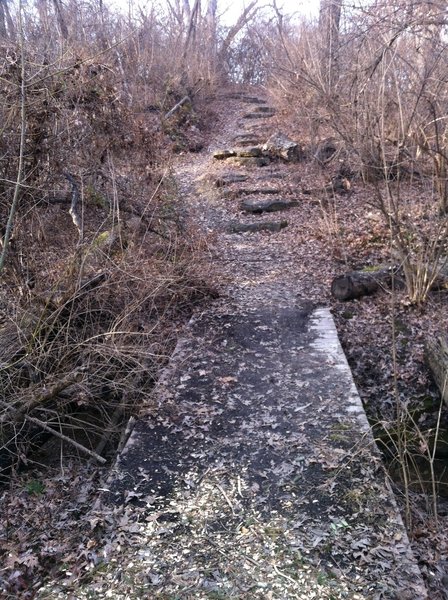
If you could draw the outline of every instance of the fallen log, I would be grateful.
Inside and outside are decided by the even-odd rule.
[[[163,118],[166,120],[168,119],[179,109],[187,102],[191,102],[190,96],[186,95],[169,111],[165,114]]]
[[[389,286],[396,271],[396,267],[386,267],[384,268],[379,268],[373,271],[354,271],[334,278],[331,285],[331,290],[332,296],[338,300],[343,301],[351,300],[373,294],[379,289],[385,286]]]
[[[443,335],[435,337],[432,337],[427,340],[425,350],[425,359],[432,373],[434,381],[439,389],[444,402],[448,405],[448,337]]]
[[[406,283],[406,278],[402,268],[395,265],[386,267],[380,266],[374,270],[366,271],[354,271],[334,278],[331,285],[331,292],[334,298],[341,301],[352,300],[367,295],[373,294],[379,289],[391,285],[393,278],[397,288],[402,288]],[[444,257],[436,266],[421,267],[417,264],[414,269],[419,269],[422,274],[426,277],[427,285],[427,289],[433,291],[440,291],[448,289],[448,259]],[[415,276],[418,282],[417,275]]]

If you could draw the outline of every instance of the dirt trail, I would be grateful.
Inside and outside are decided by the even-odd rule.
[[[288,165],[274,161],[262,167],[235,159],[215,160],[211,153],[220,149],[232,149],[246,139],[262,144],[275,128],[274,112],[261,94],[251,99],[244,95],[221,98],[225,115],[209,151],[180,164],[177,173],[179,187],[192,219],[215,238],[210,252],[220,278],[220,298],[191,321],[155,393],[158,409],[139,421],[117,465],[107,500],[126,504],[134,528],[123,535],[133,547],[115,568],[78,592],[80,597],[146,598],[339,599],[420,599],[426,597],[393,496],[390,490],[329,311],[307,300],[307,272],[301,267],[307,259],[305,246],[290,247],[289,221],[300,210],[305,230],[308,207],[294,186],[285,183]],[[270,200],[286,202],[287,211],[257,214],[240,211],[242,202],[249,206]],[[271,224],[271,231],[232,233],[256,226]]]

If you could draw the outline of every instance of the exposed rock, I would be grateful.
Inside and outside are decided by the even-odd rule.
[[[276,112],[274,108],[269,106],[257,106],[254,110],[253,112],[258,113],[270,113],[274,114]]]
[[[229,173],[223,175],[220,177],[216,178],[215,182],[215,186],[219,188],[223,187],[237,183],[244,182],[248,179],[249,176],[235,173]]]
[[[338,149],[338,145],[333,138],[329,138],[320,143],[313,157],[321,164],[326,164],[331,161],[334,157]]]
[[[258,199],[256,200],[245,200],[241,203],[240,207],[243,211],[255,214],[260,214],[264,212],[274,212],[286,210],[299,205],[298,201],[294,200],[274,199],[262,200]]]
[[[245,147],[250,146],[256,146],[260,143],[260,139],[252,136],[245,139],[235,139],[239,146]]]
[[[244,102],[255,104],[266,104],[266,100],[251,96],[245,96],[240,99]]]
[[[283,179],[284,177],[285,176],[281,173],[277,172],[274,172],[270,173],[258,176],[258,180],[262,181],[266,180],[275,179]]]
[[[258,146],[254,146],[234,149],[230,150],[228,149],[215,151],[213,154],[213,157],[218,160],[226,160],[230,158],[240,157],[241,158],[258,158],[262,156],[262,149]]]
[[[277,133],[270,137],[263,146],[263,152],[271,157],[282,159],[289,162],[303,160],[305,156],[303,149],[300,145],[281,133]]]
[[[234,157],[238,154],[233,150],[224,149],[220,150],[217,150],[213,152],[213,157],[217,160],[225,160],[232,157]]]
[[[261,148],[257,146],[252,146],[254,147],[250,147],[243,149],[238,149],[236,150],[237,154],[237,156],[242,157],[260,157],[262,154],[262,150]]]
[[[234,197],[238,196],[255,194],[262,195],[277,195],[281,193],[281,190],[278,188],[241,188],[234,190],[227,190],[223,192],[222,197]]]
[[[264,167],[270,163],[270,159],[267,157],[243,157],[239,156],[231,159],[231,163],[239,166],[247,166]]]
[[[188,151],[192,153],[196,153],[201,152],[204,148],[204,144],[201,142],[191,142],[188,146]]]
[[[240,133],[233,138],[236,143],[240,146],[244,147],[251,146],[259,146],[262,141],[256,134],[252,133]]]
[[[330,184],[327,186],[328,190],[342,195],[350,193],[351,189],[351,184],[349,179],[340,174],[339,174],[332,178]]]
[[[243,116],[244,119],[256,119],[272,117],[275,113],[276,112],[271,109],[270,111],[262,112],[254,112],[248,113]]]
[[[236,92],[237,93],[231,93],[219,96],[221,97],[219,98],[227,99],[231,99],[238,100],[242,102],[254,104],[266,104],[266,100],[258,98],[259,97],[250,96],[246,96],[240,93]]]
[[[269,231],[274,233],[280,231],[288,226],[288,222],[285,220],[278,222],[271,222],[249,223],[236,223],[232,224],[229,228],[229,233],[239,233],[252,232]]]

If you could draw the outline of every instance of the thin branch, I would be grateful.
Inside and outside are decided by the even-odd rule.
[[[25,419],[28,421],[37,425],[44,430],[73,446],[82,452],[88,455],[95,460],[101,464],[105,464],[107,460],[95,452],[87,448],[66,435],[59,432],[49,426],[44,422],[37,418],[26,415]]]
[[[72,187],[71,206],[69,210],[70,215],[74,224],[78,230],[80,239],[82,239],[83,235],[82,221],[78,212],[77,207],[80,196],[79,192],[79,188],[77,183],[74,178],[70,173],[64,173],[64,177],[69,181]]]
[[[3,248],[0,257],[0,275],[3,269],[7,255],[9,242],[12,234],[14,220],[18,205],[23,177],[24,159],[24,155],[26,135],[26,83],[25,78],[26,74],[25,67],[24,42],[24,37],[22,17],[22,3],[20,0],[18,13],[19,18],[20,54],[21,52],[21,84],[20,88],[21,106],[21,118],[20,125],[21,129],[19,151],[19,159],[14,193],[3,242]]]
[[[169,111],[163,116],[165,120],[171,117],[177,110],[183,106],[186,102],[191,101],[190,96],[186,95]]]

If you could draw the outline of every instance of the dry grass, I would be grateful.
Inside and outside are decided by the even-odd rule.
[[[124,423],[150,401],[151,387],[175,343],[178,325],[189,313],[197,300],[207,295],[201,239],[185,218],[169,168],[173,150],[196,149],[201,140],[203,126],[196,107],[212,88],[213,65],[204,46],[186,46],[188,31],[161,13],[128,20],[91,5],[80,7],[74,4],[54,14],[47,5],[39,5],[39,11],[22,10],[14,32],[9,30],[2,42],[0,109],[2,120],[0,172],[0,218],[5,224],[9,214],[13,222],[11,239],[4,238],[1,301],[3,317],[0,332],[0,361],[2,470],[6,473],[27,458],[29,448],[38,445],[51,433],[82,452],[99,460],[117,446]],[[167,121],[163,116],[186,92],[192,100]],[[180,60],[174,43],[184,47],[184,60]],[[60,36],[46,35],[58,28]]]

